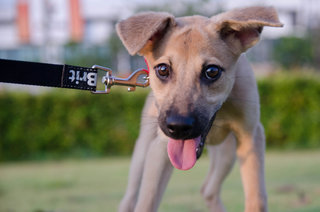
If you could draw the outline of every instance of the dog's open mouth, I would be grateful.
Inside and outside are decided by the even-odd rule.
[[[169,141],[167,146],[167,150],[169,158],[173,166],[178,169],[183,170],[188,170],[192,168],[195,164],[197,160],[201,155],[204,147],[206,137],[210,129],[215,118],[215,114],[209,122],[208,126],[206,128],[202,134],[202,135],[192,139],[180,140],[169,138]]]

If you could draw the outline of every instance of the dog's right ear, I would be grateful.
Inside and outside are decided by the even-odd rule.
[[[174,16],[168,13],[162,12],[145,12],[133,16],[129,18],[119,22],[116,26],[117,33],[126,48],[131,55],[134,55],[138,53],[143,55],[145,51],[150,49],[159,38],[161,38],[166,31],[169,26],[175,25]]]

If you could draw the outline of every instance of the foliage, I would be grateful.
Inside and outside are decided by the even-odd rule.
[[[112,64],[113,59],[112,57],[113,55],[110,50],[107,44],[105,44],[98,46],[88,46],[83,44],[75,43],[70,43],[66,45],[65,44],[63,54],[64,61],[66,64],[79,66],[90,67],[95,64],[97,64],[108,67],[112,68],[114,67],[110,67]]]
[[[307,37],[302,38],[291,36],[287,37],[283,37],[277,40],[273,49],[273,59],[280,65],[286,69],[294,68],[297,67],[308,66],[313,65],[314,59],[314,48],[313,43],[311,38]]]
[[[114,89],[110,95],[94,95],[81,92],[57,89],[53,92],[35,96],[27,94],[5,93],[0,93],[0,160],[41,159],[51,157],[57,158],[69,156],[81,156],[79,157],[106,155],[127,155],[131,153],[138,134],[141,111],[147,94],[146,89],[139,89],[134,93],[128,93],[123,90]],[[296,74],[292,75],[284,74],[263,79],[258,82],[261,99],[261,118],[264,125],[267,139],[267,147],[272,148],[320,148],[320,80],[315,77],[308,77]]]
[[[315,76],[307,76],[300,74],[286,74],[284,75],[279,75],[261,80],[259,83],[259,88],[261,99],[261,118],[265,128],[267,139],[267,146],[274,148],[320,148],[320,112],[319,108],[320,102],[320,84],[319,77]]]
[[[104,155],[127,154],[131,151],[138,133],[140,115],[146,92],[137,92],[133,94],[114,89],[112,93],[108,95],[95,95],[77,92],[68,92],[64,95],[62,90],[57,90],[57,92],[36,96],[21,94],[4,93],[0,95],[0,142],[0,160],[8,160],[67,156],[71,154],[80,156],[93,155]]]

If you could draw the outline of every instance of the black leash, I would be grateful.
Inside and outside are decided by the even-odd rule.
[[[95,65],[91,68],[68,65],[60,65],[54,64],[19,61],[14,60],[0,59],[0,82],[33,85],[53,87],[67,88],[84,90],[88,90],[94,93],[109,93],[111,86],[116,85],[130,86],[129,91],[134,91],[136,86],[145,87],[149,86],[148,75],[148,71],[143,69],[138,70],[125,79],[113,77],[110,69],[101,66]],[[103,70],[107,74],[103,77],[102,82],[105,86],[105,91],[96,91],[98,75],[98,70]],[[140,75],[145,75],[145,78],[139,79]]]

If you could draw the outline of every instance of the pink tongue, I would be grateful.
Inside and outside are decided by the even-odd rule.
[[[196,149],[198,145],[200,142],[200,136],[198,137],[193,139],[183,140],[175,140],[170,138],[167,146],[167,150],[169,158],[173,166],[178,169],[183,170],[188,170],[192,168],[195,164],[197,159],[196,156]]]

